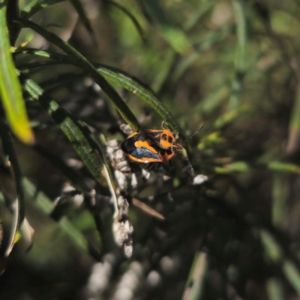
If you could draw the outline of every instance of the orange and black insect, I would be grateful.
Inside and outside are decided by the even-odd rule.
[[[178,143],[176,139],[176,135],[166,128],[163,122],[163,130],[147,130],[143,132],[141,131],[135,132],[128,136],[128,138],[122,143],[121,147],[122,149],[132,161],[145,164],[159,163],[170,160],[176,153],[182,151],[182,146]]]

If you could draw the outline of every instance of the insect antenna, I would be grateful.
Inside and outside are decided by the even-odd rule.
[[[185,140],[185,142],[189,142],[187,141],[193,138],[192,137],[202,130],[204,126],[201,126],[200,129],[199,129],[193,133],[190,137]]]
[[[191,176],[195,176],[194,168],[193,167],[189,159],[183,155],[181,155],[185,158],[183,159],[186,159],[188,164],[190,168],[190,170]],[[187,143],[191,138],[192,140],[192,137],[202,130],[202,128],[205,126],[201,126],[200,129],[199,129],[195,132],[188,138],[184,141]]]

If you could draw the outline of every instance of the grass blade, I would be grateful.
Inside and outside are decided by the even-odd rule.
[[[159,26],[160,31],[162,36],[177,53],[183,54],[193,48],[188,38],[184,32],[180,29],[175,27],[170,21],[167,17],[161,2],[156,0],[151,1],[143,1],[143,3],[149,12],[151,16],[155,19]]]
[[[215,129],[220,129],[225,126],[231,123],[238,118],[242,116],[246,113],[249,112],[250,108],[249,105],[245,104],[226,113],[222,115],[215,121],[214,126]]]
[[[232,93],[229,101],[229,105],[230,109],[235,109],[239,104],[239,96],[241,92],[242,88],[242,84],[245,73],[246,64],[247,58],[246,60],[247,40],[247,26],[245,9],[244,4],[244,0],[232,0],[233,8],[236,20],[236,25],[237,41],[235,61],[235,77],[232,83]]]
[[[123,87],[137,96],[152,107],[164,120],[167,120],[170,126],[174,131],[181,132],[180,128],[177,122],[171,113],[151,90],[141,84],[136,80],[122,72],[120,72],[107,68],[101,67],[97,69],[106,79]],[[182,137],[182,132],[181,135]]]
[[[90,132],[86,125],[78,120],[72,115],[61,107],[53,100],[48,98],[44,93],[43,89],[38,86],[32,79],[26,79],[24,83],[24,87],[34,100],[39,101],[41,105],[45,108],[59,126],[72,144],[72,145],[83,161],[95,179],[102,185],[106,185],[105,180],[101,172],[104,160],[103,158],[105,154],[100,151],[95,142],[90,136]]]
[[[7,9],[6,16],[7,24],[9,35],[10,43],[13,47],[20,31],[19,27],[13,22],[15,19],[19,17],[19,7],[18,0],[9,0],[11,1],[7,1]]]
[[[289,188],[288,175],[284,173],[275,172],[273,175],[272,199],[272,222],[274,226],[283,229],[287,218],[288,213],[288,209],[287,204],[286,202],[288,198]]]
[[[172,82],[175,83],[177,82],[185,71],[193,65],[194,65],[197,60],[203,55],[203,52],[210,50],[214,45],[220,42],[226,38],[229,34],[231,31],[231,26],[227,26],[223,28],[222,29],[211,32],[207,34],[202,38],[201,37],[201,41],[196,43],[195,47],[195,51],[192,52],[185,56],[178,64],[173,73],[172,78]]]
[[[265,253],[271,262],[276,265],[280,265],[282,271],[286,278],[299,296],[300,294],[300,273],[296,263],[289,258],[287,258],[284,249],[278,242],[275,237],[272,233],[264,229],[259,229],[259,234]]]
[[[136,28],[140,36],[144,43],[145,41],[146,43],[146,39],[145,34],[141,26],[137,20],[126,8],[119,4],[113,1],[105,1],[109,4],[117,8],[128,16]]]
[[[92,189],[90,185],[83,180],[82,181],[82,176],[74,169],[66,164],[63,159],[52,153],[52,152],[45,148],[40,145],[35,145],[34,148],[40,155],[44,157],[48,160],[54,165],[69,179],[70,179],[75,188],[80,191],[89,191]]]
[[[202,18],[212,10],[214,6],[216,1],[214,0],[212,0],[208,2],[199,2],[195,14],[191,17],[186,19],[186,20],[183,25],[183,29],[186,31],[189,31],[193,29]]]
[[[266,289],[270,300],[282,300],[286,299],[284,295],[283,286],[282,287],[282,282],[276,278],[270,278],[266,284]]]
[[[6,18],[6,8],[5,1],[1,0],[0,3],[0,74],[0,93],[2,100],[8,123],[14,134],[23,142],[29,144],[34,144],[34,137],[31,129],[29,123],[22,94],[20,83],[19,83],[16,70],[13,61],[10,48],[11,48],[7,29]]]
[[[299,83],[296,92],[294,103],[293,107],[291,111],[292,112],[290,121],[289,126],[289,133],[288,140],[286,148],[286,154],[291,156],[296,154],[300,147],[300,88]]]
[[[97,71],[106,79],[112,83],[116,84],[124,88],[138,97],[153,108],[162,118],[163,120],[167,120],[172,130],[179,133],[183,138],[183,134],[176,120],[171,113],[158,98],[152,90],[144,84],[132,76],[118,69],[110,67],[105,65],[99,64],[94,64],[95,67],[97,67]],[[33,54],[38,56],[45,57],[55,59],[61,62],[70,64],[74,64],[70,57],[63,55],[43,50],[35,49],[22,49],[16,53]]]
[[[283,264],[283,271],[287,279],[294,288],[298,295],[299,297],[300,295],[300,273],[298,269],[295,264],[291,261],[289,260],[285,260]]]
[[[208,257],[207,253],[203,252],[198,252],[195,256],[192,267],[190,272],[189,277],[186,283],[186,287],[183,295],[182,300],[194,300],[201,299],[203,295],[203,286],[206,273],[208,269]]]
[[[118,94],[105,79],[103,76],[101,76],[93,64],[87,60],[84,56],[67,43],[54,34],[46,30],[34,23],[30,21],[22,19],[18,19],[18,21],[23,27],[27,27],[32,29],[49,41],[67,53],[76,65],[80,67],[89,74],[102,89],[114,105],[120,114],[123,118],[131,127],[136,132],[140,127],[140,126],[136,118],[128,107],[122,99]]]
[[[18,162],[11,139],[8,129],[5,125],[3,121],[0,121],[0,132],[2,141],[2,145],[3,149],[5,155],[6,163],[10,171],[12,179],[15,185],[16,197],[13,198],[10,207],[12,211],[13,215],[13,221],[11,233],[8,246],[5,252],[5,256],[8,256],[12,250],[16,240],[16,236],[20,228],[25,216],[25,211],[24,194],[23,187],[21,181],[21,174]]]
[[[93,34],[93,30],[88,17],[87,16],[81,3],[80,0],[70,0],[70,1],[78,14],[83,23],[87,30],[92,36]]]
[[[39,208],[42,212],[48,215],[50,214],[54,207],[52,202],[44,193],[40,192],[36,195],[37,187],[32,184],[29,180],[25,178],[23,182],[25,189],[26,197],[30,198],[31,199],[33,204]],[[69,220],[65,217],[59,223],[61,227],[73,240],[80,248],[86,252],[88,252],[87,240],[85,238],[82,233],[75,228]]]
[[[299,166],[295,164],[282,162],[278,161],[273,161],[269,163],[268,162],[267,167],[268,169],[274,171],[286,173],[294,173],[299,174],[300,172],[300,168]]]
[[[41,10],[50,6],[53,5],[66,1],[67,0],[43,0],[45,1],[41,1],[34,5],[33,6],[29,5],[23,8],[23,10],[21,13],[21,17],[25,19],[28,19],[32,17],[33,15]]]

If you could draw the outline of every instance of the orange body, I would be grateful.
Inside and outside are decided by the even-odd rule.
[[[153,163],[158,163],[170,160],[177,152],[182,151],[182,147],[176,140],[175,136],[171,131],[167,129],[161,130],[147,130],[144,132],[135,132],[128,136],[121,146],[123,151],[127,154],[130,159],[136,162],[148,164]]]

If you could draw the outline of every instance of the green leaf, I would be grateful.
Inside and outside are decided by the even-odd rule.
[[[192,45],[183,31],[177,28],[172,27],[167,25],[164,25],[160,27],[161,31],[161,33],[164,38],[171,46],[175,51],[181,54],[186,54],[184,53],[192,49]]]
[[[195,50],[188,54],[183,57],[177,65],[173,72],[172,77],[172,82],[175,83],[177,82],[185,71],[192,66],[194,66],[196,61],[200,59],[203,55],[203,51],[204,52],[209,50],[218,43],[226,38],[230,33],[233,27],[229,26],[225,26],[224,28],[211,32],[210,32],[202,37],[200,41],[196,43]]]
[[[231,164],[226,165],[225,167],[215,167],[215,171],[218,173],[223,174],[227,174],[235,172],[246,172],[250,170],[250,166],[245,162],[239,161],[240,162],[235,162]]]
[[[15,185],[15,189],[16,197],[12,199],[12,204],[11,202],[10,209],[12,210],[13,218],[11,230],[7,250],[4,252],[7,257],[10,253],[15,243],[17,234],[20,229],[22,223],[24,219],[25,215],[24,193],[23,188],[21,181],[21,174],[18,162],[11,139],[9,131],[7,127],[1,119],[0,124],[0,131],[2,142],[3,151],[5,155],[6,164],[11,172],[11,180],[13,180]]]
[[[195,254],[191,269],[187,280],[185,289],[184,294],[182,299],[187,300],[192,300],[203,299],[205,278],[208,270],[208,254],[202,251],[203,252],[198,252]]]
[[[286,278],[299,296],[300,294],[300,273],[296,262],[291,257],[286,250],[278,241],[276,238],[276,236],[269,231],[265,229],[257,229],[259,232],[259,234],[265,253],[271,262],[281,267],[282,271]]]
[[[58,103],[53,100],[48,98],[44,93],[43,89],[37,85],[32,79],[26,79],[24,82],[24,87],[34,100],[39,101],[41,105],[45,108],[67,137],[93,176],[102,185],[106,185],[105,180],[102,174],[102,168],[105,157],[95,142],[90,136],[90,132],[86,125],[70,113],[60,107]]]
[[[272,222],[276,227],[281,228],[283,229],[288,215],[288,206],[287,201],[289,194],[289,179],[290,175],[285,173],[280,172],[276,172],[273,174],[272,195]]]
[[[280,280],[275,277],[273,277],[267,281],[266,288],[268,295],[269,299],[272,300],[284,300],[285,298],[283,284]]]
[[[129,17],[136,28],[141,38],[145,43],[146,41],[145,34],[141,26],[137,20],[126,8],[119,4],[113,1],[105,1],[109,4],[117,8],[127,15]]]
[[[144,84],[132,76],[118,69],[110,67],[105,65],[99,64],[94,64],[95,67],[97,67],[97,71],[106,79],[112,83],[121,86],[132,93],[151,106],[162,118],[162,119],[167,121],[172,130],[179,133],[183,138],[183,134],[176,120],[171,113],[158,98],[152,90]],[[70,64],[75,64],[68,56],[37,49],[21,49],[16,53],[32,54],[43,57],[47,57],[58,60],[58,61]],[[43,65],[47,65],[47,61],[46,63],[38,63],[28,64],[20,67],[23,68],[38,67]],[[48,64],[53,64],[53,61],[49,61]]]
[[[34,148],[37,152],[48,160],[62,172],[67,178],[71,180],[72,183],[77,190],[84,191],[89,191],[92,189],[90,185],[84,180],[82,180],[82,176],[73,168],[69,166],[65,163],[63,159],[54,154],[46,148],[40,145],[35,145]]]
[[[14,134],[23,142],[29,144],[34,144],[34,137],[31,128],[30,128],[23,98],[20,84],[17,77],[17,72],[14,65],[11,53],[8,33],[6,21],[6,7],[3,0],[0,3],[0,77],[0,94],[8,123]]]
[[[214,127],[217,129],[219,129],[231,123],[236,119],[242,116],[245,112],[249,111],[249,106],[245,104],[224,114],[215,121]]]
[[[70,1],[78,14],[83,23],[87,30],[90,34],[93,34],[93,30],[89,20],[80,1],[81,0],[70,0]]]
[[[289,260],[285,260],[284,264],[283,265],[283,272],[285,275],[287,279],[293,287],[299,296],[300,294],[300,273],[295,263]]]
[[[167,17],[161,2],[157,0],[153,0],[151,1],[143,1],[143,3],[150,13],[151,16],[155,19],[159,26],[160,32],[162,36],[170,45],[176,52],[182,54],[193,48],[188,38],[184,32],[180,28],[176,28]]]
[[[48,215],[50,214],[53,209],[53,203],[44,193],[40,192],[36,193],[38,188],[27,179],[25,178],[23,182],[25,189],[26,197],[28,197],[32,200],[31,202],[43,212]],[[75,227],[72,224],[65,216],[59,223],[61,227],[72,239],[81,249],[87,252],[88,250],[87,241],[81,232]]]
[[[233,10],[235,15],[236,23],[236,28],[237,42],[235,58],[235,77],[232,83],[232,93],[229,102],[229,109],[235,109],[239,106],[240,100],[239,101],[240,94],[242,90],[243,79],[245,74],[246,68],[247,59],[246,55],[248,35],[247,28],[247,24],[244,0],[232,0]]]
[[[144,86],[136,80],[123,72],[119,70],[114,69],[114,70],[108,67],[101,67],[97,69],[106,79],[121,86],[140,98],[145,102],[151,106],[163,119],[167,121],[171,128],[175,131],[180,132],[179,126],[177,122],[170,112],[152,91],[148,88]]]
[[[267,256],[273,263],[277,263],[281,261],[283,259],[284,255],[284,254],[280,246],[272,234],[268,231],[264,229],[258,229],[260,236],[261,241]]]
[[[207,115],[211,114],[221,106],[229,96],[230,94],[230,87],[225,83],[218,87],[213,91],[205,97],[202,100],[195,108],[198,111],[202,114]],[[196,107],[199,106],[199,109]]]
[[[300,172],[300,168],[299,166],[294,164],[277,161],[273,161],[273,162],[268,163],[267,167],[271,170],[281,172],[288,172],[295,173],[299,174]]]
[[[46,0],[42,1],[39,1],[37,4],[31,3],[23,8],[23,10],[21,14],[21,17],[27,19],[31,18],[33,15],[42,9],[46,8],[52,5],[58,4],[59,3],[67,1],[65,0]]]
[[[61,49],[66,52],[75,64],[80,67],[91,76],[107,95],[125,121],[129,124],[134,131],[139,130],[140,126],[136,118],[126,104],[119,95],[105,79],[99,73],[95,66],[74,48],[54,34],[46,30],[34,23],[30,21],[22,19],[18,19],[18,23],[20,23],[22,27],[27,27],[32,29],[42,36],[47,40],[51,42]]]
[[[289,126],[289,135],[287,144],[286,149],[286,153],[289,155],[294,155],[299,150],[300,144],[300,90],[299,86],[297,87],[293,107],[291,110],[291,114]]]
[[[212,0],[208,1],[199,1],[197,5],[199,6],[196,8],[195,9],[194,14],[185,20],[183,26],[182,26],[185,31],[190,31],[198,24],[200,20],[210,12],[213,8],[215,4],[216,0]]]

